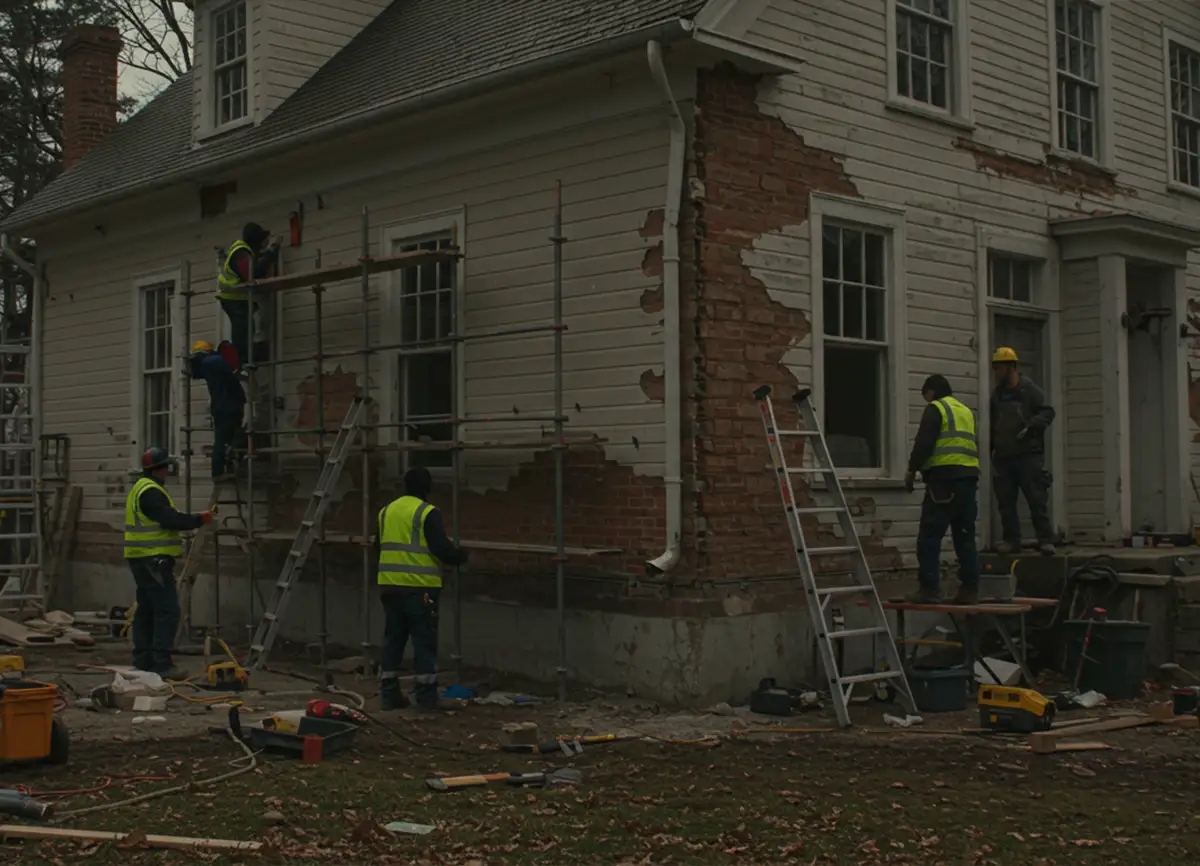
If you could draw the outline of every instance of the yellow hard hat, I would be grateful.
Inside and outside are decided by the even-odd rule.
[[[208,351],[212,351],[214,347],[211,343],[205,340],[196,340],[192,346],[192,352]]]
[[[992,359],[992,363],[1018,363],[1018,357],[1015,351],[1009,347],[999,347],[994,353]]]

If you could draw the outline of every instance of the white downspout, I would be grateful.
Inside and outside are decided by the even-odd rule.
[[[658,41],[647,42],[647,56],[652,76],[660,91],[666,108],[670,137],[666,198],[664,212],[663,243],[664,391],[666,530],[666,548],[662,554],[646,563],[648,575],[664,574],[674,568],[681,558],[682,517],[682,456],[680,379],[681,371],[679,280],[679,221],[686,153],[686,127],[672,91],[664,64],[662,48]]]

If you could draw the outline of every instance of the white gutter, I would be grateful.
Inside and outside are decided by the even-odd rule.
[[[670,134],[663,233],[664,401],[665,445],[666,548],[662,554],[646,563],[648,576],[667,573],[677,565],[681,557],[682,515],[682,455],[680,379],[681,379],[679,255],[679,221],[686,153],[686,127],[672,91],[664,64],[662,47],[659,42],[652,40],[647,43],[647,56],[652,76],[663,97]]]

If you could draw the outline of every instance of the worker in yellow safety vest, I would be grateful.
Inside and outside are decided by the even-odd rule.
[[[378,579],[385,616],[385,627],[380,676],[380,703],[383,710],[399,709],[409,705],[399,686],[399,668],[409,637],[413,643],[415,675],[414,697],[419,708],[435,709],[443,705],[437,690],[438,605],[443,584],[439,562],[452,566],[466,564],[467,553],[447,537],[441,513],[427,501],[432,488],[432,476],[426,467],[414,467],[404,475],[405,494],[379,511],[376,544],[378,556]]]
[[[172,663],[171,653],[180,618],[180,609],[174,577],[174,563],[181,553],[181,532],[196,529],[212,522],[212,513],[187,514],[177,511],[165,487],[171,468],[178,462],[162,448],[152,446],[143,453],[141,463],[143,471],[127,496],[125,511],[124,554],[132,572],[136,586],[136,610],[132,621],[133,663],[138,670],[157,672],[167,679],[179,679],[187,676]]]
[[[255,319],[262,314],[258,303],[252,304],[247,283],[269,277],[277,263],[280,238],[270,236],[269,231],[256,223],[249,223],[244,227],[241,239],[234,242],[226,252],[223,265],[218,275],[218,300],[230,323],[230,341],[237,352],[239,364],[246,364],[250,356],[250,345],[255,328]],[[269,347],[256,340],[253,360],[260,362],[268,359]]]
[[[913,603],[940,604],[940,555],[943,536],[950,530],[959,565],[960,586],[951,604],[977,604],[980,571],[975,535],[978,505],[979,460],[974,415],[968,407],[953,397],[951,386],[944,376],[936,374],[928,377],[921,388],[926,405],[912,449],[905,479],[906,490],[912,492],[918,469],[925,484],[917,542],[919,589],[905,599]]]

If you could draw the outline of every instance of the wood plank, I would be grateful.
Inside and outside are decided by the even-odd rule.
[[[1053,747],[1040,752],[1031,745],[1027,744],[1013,746],[1016,750],[1031,751],[1040,754],[1049,754],[1063,752],[1078,752],[1087,751],[1110,750],[1114,748],[1110,745],[1102,742],[1094,741],[1072,742],[1056,742],[1050,741],[1049,745]]]
[[[71,488],[61,526],[56,534],[58,538],[45,574],[45,595],[47,608],[53,608],[62,579],[65,565],[70,561],[75,545],[83,498],[83,486],[76,485]]]
[[[955,605],[947,603],[930,604],[909,602],[896,600],[882,601],[883,608],[894,610],[930,612],[953,614],[969,616],[974,615],[1013,615],[1027,613],[1033,609],[1030,605],[1014,603],[983,603],[972,605]],[[865,601],[859,606],[866,606]]]
[[[226,852],[243,851],[260,851],[264,843],[253,841],[241,841],[133,833],[128,833],[18,825],[0,825],[0,838],[47,841],[117,842],[126,840],[143,842],[150,847],[180,850],[193,850],[197,849]]]
[[[271,292],[337,282],[361,277],[362,263],[354,262],[258,280],[244,285],[241,289],[256,292]],[[367,264],[367,273],[372,274],[387,272],[409,267],[417,267],[447,261],[456,261],[460,255],[456,247],[438,250],[420,250],[369,260]]]
[[[1080,736],[1086,734],[1109,732],[1148,725],[1159,724],[1159,720],[1148,716],[1129,717],[1112,719],[1090,724],[1080,725],[1034,733],[1030,735],[1030,743],[1036,746],[1038,742],[1052,741],[1062,738]]]
[[[8,618],[0,617],[0,642],[22,647],[52,645],[59,643],[60,639],[53,635],[40,633]]]

